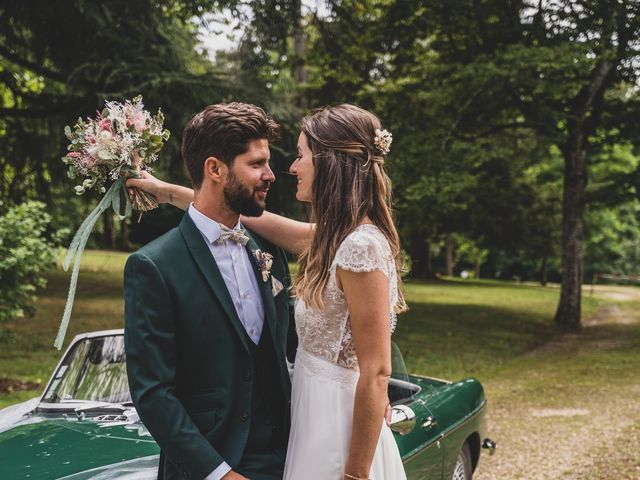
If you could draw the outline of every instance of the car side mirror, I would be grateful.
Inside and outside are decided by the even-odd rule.
[[[405,405],[397,405],[392,407],[391,422],[390,426],[391,430],[402,435],[406,435],[411,432],[412,432],[416,424],[416,416],[414,411],[409,407]]]

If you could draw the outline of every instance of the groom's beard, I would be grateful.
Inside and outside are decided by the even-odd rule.
[[[223,190],[225,201],[229,208],[233,211],[242,215],[253,217],[261,216],[265,208],[264,202],[259,201],[256,194],[257,190],[263,190],[269,187],[269,181],[259,186],[252,192],[243,184],[239,180],[231,171],[228,177],[227,183]]]

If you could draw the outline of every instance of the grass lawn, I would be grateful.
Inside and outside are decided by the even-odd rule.
[[[455,379],[475,375],[482,380],[493,376],[501,366],[546,341],[553,333],[552,317],[557,303],[558,289],[491,281],[467,281],[450,280],[433,282],[406,282],[405,289],[411,311],[400,316],[394,339],[403,351],[408,371]],[[61,318],[69,282],[69,274],[59,269],[49,275],[48,286],[39,296],[37,313],[34,317],[0,325],[0,377],[45,384],[61,354],[52,345]],[[127,255],[119,252],[89,251],[84,255],[72,318],[65,345],[79,332],[123,327],[122,271]],[[35,392],[31,390],[0,395],[0,407],[33,396]],[[594,311],[598,302],[586,294],[585,299],[586,316]]]
[[[553,317],[557,305],[559,288],[536,286],[486,280],[472,281],[448,280],[429,282],[408,281],[404,287],[410,310],[399,318],[395,339],[404,354],[408,371],[453,379],[472,376],[482,379],[492,375],[505,363],[547,341],[554,333]],[[584,317],[589,317],[596,309],[599,301],[585,294],[583,304]]]

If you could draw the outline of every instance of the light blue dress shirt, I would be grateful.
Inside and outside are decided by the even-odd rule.
[[[217,264],[229,292],[239,318],[251,340],[256,344],[259,342],[264,322],[264,308],[254,267],[244,246],[231,240],[220,243],[215,242],[220,237],[221,229],[220,224],[198,211],[192,203],[189,208],[188,212],[195,225],[204,237],[211,253]],[[224,462],[203,480],[219,480],[231,470],[231,466]],[[240,221],[236,227],[240,228]]]

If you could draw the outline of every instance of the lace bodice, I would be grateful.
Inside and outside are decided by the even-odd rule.
[[[375,225],[365,224],[359,226],[345,238],[338,248],[334,259],[330,267],[330,272],[323,296],[325,307],[321,310],[307,307],[304,301],[298,299],[295,306],[296,326],[300,347],[308,353],[345,368],[358,370],[358,363],[352,339],[348,308],[343,293],[336,284],[336,268],[356,272],[381,271],[389,280],[391,332],[395,329],[396,317],[393,311],[398,299],[396,269],[390,246],[382,232]]]

